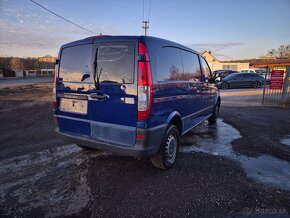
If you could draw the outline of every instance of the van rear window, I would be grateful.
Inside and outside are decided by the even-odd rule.
[[[87,45],[82,45],[65,48],[62,51],[61,55],[60,64],[59,77],[63,79],[63,81],[78,82],[91,82],[89,77],[91,75],[92,69],[92,44],[85,44]],[[88,75],[88,76],[84,76],[84,75]]]
[[[107,42],[105,43],[98,43],[94,45],[97,50],[93,49],[93,45],[91,44],[82,45],[65,48],[62,51],[60,62],[60,68],[59,75],[64,81],[75,82],[82,82],[93,83],[93,74],[94,68],[93,64],[96,59],[97,63],[96,74],[97,76],[98,74],[100,83],[120,83],[124,84],[129,83],[133,83],[134,67],[134,42]],[[95,52],[92,51],[97,51],[97,55]]]
[[[130,42],[108,42],[104,43],[97,43],[98,53],[96,57],[97,61],[97,65],[99,78],[100,83],[133,83],[134,61],[134,43]]]

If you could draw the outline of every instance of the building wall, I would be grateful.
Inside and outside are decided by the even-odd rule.
[[[240,71],[243,69],[245,69],[249,68],[249,63],[229,63],[223,62],[222,64],[221,62],[222,68],[220,69],[229,69],[233,70]]]
[[[202,55],[206,60],[208,62],[209,66],[210,67],[212,71],[218,70],[229,69],[239,71],[243,69],[249,68],[249,63],[243,63],[235,62],[237,63],[225,62],[221,62],[214,57],[211,53],[212,52],[203,52]]]

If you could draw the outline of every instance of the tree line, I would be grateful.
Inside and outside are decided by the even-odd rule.
[[[33,58],[29,57],[27,58],[9,57],[0,57],[0,69],[4,69],[19,70],[36,70],[40,69],[40,63],[38,60],[38,58]]]
[[[280,58],[290,58],[290,44],[286,44],[284,45],[280,45],[278,48],[269,50],[267,53],[268,56]]]
[[[10,57],[0,57],[0,70],[6,69],[15,70],[13,71],[22,70],[38,70],[44,68],[52,68],[54,67],[54,63],[52,63],[40,62],[38,58],[34,58],[30,57],[26,58]],[[278,48],[269,50],[266,54],[266,56],[268,56],[276,58],[290,58],[290,44],[286,44],[284,45],[280,45]],[[246,61],[250,61],[248,60],[240,60],[241,62]],[[257,61],[257,59],[254,60]]]

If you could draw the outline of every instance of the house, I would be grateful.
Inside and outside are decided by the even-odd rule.
[[[201,52],[201,54],[206,60],[208,63],[212,71],[219,70],[226,70],[228,69],[236,71],[240,71],[243,69],[249,68],[250,63],[246,62],[239,62],[225,61],[221,61],[214,57],[211,51],[205,51]]]
[[[48,75],[52,75],[54,74],[54,70],[56,58],[48,55],[47,56],[41,57],[38,58],[39,66],[40,70],[36,72],[38,76]]]

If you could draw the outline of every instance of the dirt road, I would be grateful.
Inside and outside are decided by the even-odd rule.
[[[229,92],[221,111],[221,118],[216,126],[209,126],[205,122],[182,138],[178,163],[172,170],[164,171],[153,168],[148,159],[115,156],[107,153],[91,150],[82,150],[75,145],[64,141],[55,134],[52,117],[51,84],[50,83],[0,89],[0,203],[0,217],[44,217],[71,216],[78,217],[171,216],[188,216],[192,217],[209,216],[245,216],[270,215],[288,218],[290,211],[290,147],[288,143],[290,136],[289,108],[250,106],[246,101],[237,107],[234,103],[237,90]]]

